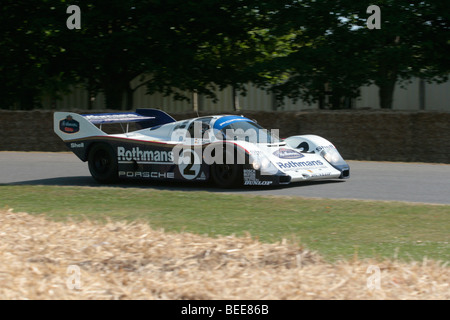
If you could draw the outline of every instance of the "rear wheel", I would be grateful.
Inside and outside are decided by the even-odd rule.
[[[95,144],[91,149],[88,156],[88,163],[90,172],[93,178],[97,181],[101,183],[112,183],[118,180],[118,167],[117,160],[115,154],[113,150],[109,145],[105,144]]]

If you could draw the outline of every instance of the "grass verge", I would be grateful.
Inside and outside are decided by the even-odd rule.
[[[154,228],[161,228],[171,232],[187,232],[211,236],[230,235],[242,236],[247,233],[263,242],[274,242],[285,239],[300,243],[310,249],[317,251],[328,261],[347,260],[357,254],[359,258],[414,260],[420,261],[425,257],[446,262],[450,261],[450,206],[409,204],[405,203],[338,200],[316,200],[291,197],[269,197],[201,192],[164,191],[142,188],[34,186],[0,186],[0,208],[13,208],[15,212],[41,213],[58,220],[72,219],[117,220],[138,220],[147,222]]]

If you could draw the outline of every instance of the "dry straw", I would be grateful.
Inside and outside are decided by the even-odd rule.
[[[248,237],[243,238],[231,237],[210,238],[186,233],[174,234],[154,230],[144,223],[126,223],[114,222],[103,224],[90,221],[76,222],[54,222],[44,217],[2,210],[0,214],[0,299],[212,299],[228,299],[232,300],[251,299],[410,299],[450,299],[449,268],[435,261],[426,261],[413,263],[361,261],[340,262],[333,264],[324,262],[319,255],[286,243],[264,244]],[[372,281],[377,274],[369,272],[371,266],[379,271],[379,282]],[[370,281],[378,286],[370,286]]]

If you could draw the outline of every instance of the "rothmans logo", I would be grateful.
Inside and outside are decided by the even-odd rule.
[[[274,152],[273,154],[278,157],[284,159],[298,159],[304,157],[304,155],[294,150],[284,148],[280,148],[280,149]]]
[[[80,125],[78,121],[74,120],[72,116],[70,115],[69,114],[66,118],[60,121],[59,126],[60,130],[65,133],[72,134],[79,132],[80,128]]]
[[[130,150],[128,150],[124,147],[118,147],[117,150],[118,161],[135,161],[152,162],[169,163],[173,163],[173,151],[154,151],[142,150],[138,147],[134,147]]]
[[[298,162],[290,161],[286,163],[284,163],[278,162],[277,165],[282,169],[290,169],[299,168],[312,167],[316,167],[324,165],[324,164],[322,161],[318,160],[314,161],[302,161]]]

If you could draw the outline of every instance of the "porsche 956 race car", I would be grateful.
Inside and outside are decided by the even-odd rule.
[[[229,115],[208,116],[178,121],[163,111],[156,109],[138,109],[134,112],[91,114],[79,114],[68,112],[54,112],[54,130],[72,152],[88,165],[92,177],[100,183],[112,183],[122,179],[138,179],[180,181],[213,181],[218,187],[228,188],[241,185],[266,186],[289,184],[293,182],[326,179],[346,179],[350,177],[350,169],[333,144],[324,138],[314,135],[298,135],[281,140],[273,130],[269,131],[261,127],[254,121],[243,116]],[[120,124],[124,133],[109,134],[102,130],[109,124]],[[133,131],[128,131],[131,123],[135,126]]]

